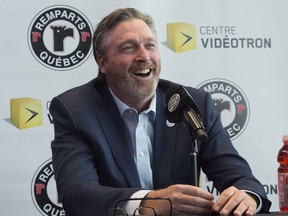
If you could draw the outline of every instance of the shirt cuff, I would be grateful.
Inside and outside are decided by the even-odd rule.
[[[124,207],[129,215],[133,215],[134,211],[139,207],[141,202],[143,201],[141,200],[134,200],[132,201],[128,201],[124,206]],[[130,199],[137,198],[143,198],[152,190],[140,190],[131,195]]]
[[[257,202],[257,206],[256,213],[259,213],[262,207],[262,200],[260,196],[256,193],[252,191],[248,190],[242,190],[251,195],[254,195],[252,196],[256,198],[259,200],[254,200]]]

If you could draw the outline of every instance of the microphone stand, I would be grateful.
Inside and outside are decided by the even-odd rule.
[[[197,140],[195,139],[193,139],[191,145],[191,151],[189,153],[190,162],[191,170],[191,182],[193,186],[199,187],[198,170],[198,160],[197,162],[198,151]]]
[[[201,142],[206,141],[208,137],[205,130],[203,125],[202,124],[201,119],[197,116],[193,110],[187,108],[187,112],[184,112],[184,123],[190,133],[192,140],[192,141],[191,145],[189,149],[189,154],[191,170],[191,181],[193,186],[199,187],[198,170],[198,159],[197,161],[198,151],[197,140],[198,138]],[[191,121],[198,123],[198,125],[194,126],[192,126]]]

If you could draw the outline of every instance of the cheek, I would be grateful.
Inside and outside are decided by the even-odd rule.
[[[110,69],[118,71],[127,71],[129,68],[131,64],[132,60],[126,57],[125,59],[122,55],[122,57],[114,58],[110,65]]]
[[[126,74],[129,68],[129,64],[122,60],[119,60],[119,58],[117,59],[113,59],[113,61],[109,61],[105,66],[105,73],[106,75],[111,77],[111,79],[114,76],[120,77],[125,75],[123,74]]]
[[[159,72],[161,69],[161,59],[159,54],[157,57],[156,55],[154,59],[155,65],[157,65]]]
[[[160,65],[161,63],[161,59],[160,54],[161,53],[157,52],[155,53],[150,57],[156,62],[156,63]]]

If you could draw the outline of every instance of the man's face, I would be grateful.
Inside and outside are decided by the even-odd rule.
[[[106,79],[108,84],[116,96],[125,103],[130,106],[137,104],[143,104],[149,102],[154,94],[159,78],[161,66],[160,57],[155,36],[146,23],[138,19],[131,20],[122,22],[118,25],[108,34],[106,50],[107,59],[98,61],[98,64],[102,72],[106,75]]]

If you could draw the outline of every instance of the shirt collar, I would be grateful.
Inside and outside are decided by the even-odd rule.
[[[110,91],[116,104],[121,115],[122,117],[125,110],[129,109],[133,109],[137,112],[135,109],[128,106],[119,99],[113,92],[109,87],[109,89]],[[155,121],[156,113],[156,94],[154,94],[154,95],[148,108],[148,109],[145,110],[141,113],[149,113],[149,112],[153,113],[153,118]]]

